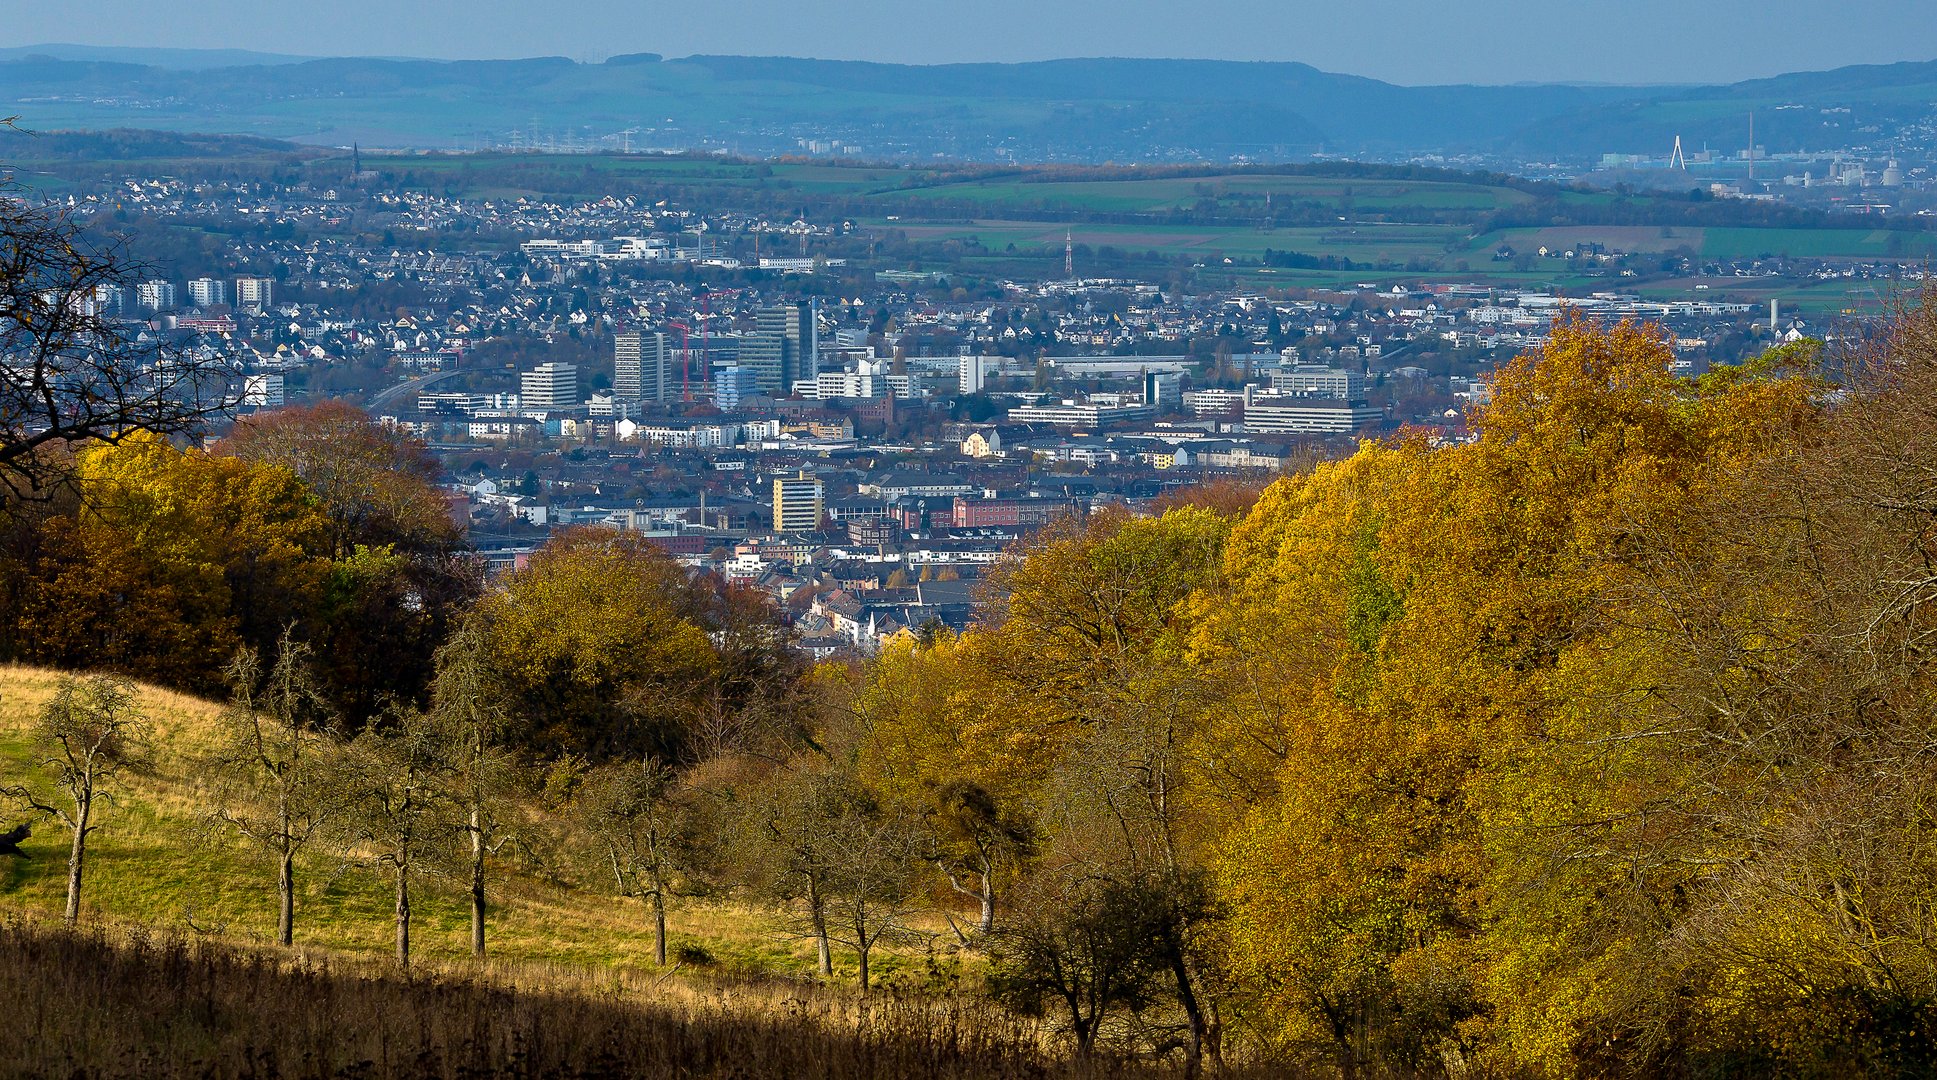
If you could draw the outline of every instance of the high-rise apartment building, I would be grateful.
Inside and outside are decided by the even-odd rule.
[[[825,507],[825,486],[821,480],[802,469],[796,477],[776,477],[773,482],[773,507],[774,529],[776,533],[805,533],[819,531]]]
[[[234,304],[239,307],[250,307],[267,308],[273,303],[274,279],[266,277],[238,277],[234,283]]]
[[[175,308],[177,303],[176,288],[172,282],[156,279],[136,284],[135,289],[138,306],[149,311],[157,311]]]
[[[188,291],[192,305],[198,307],[205,307],[228,304],[227,281],[205,277],[189,280]]]
[[[567,362],[548,362],[522,374],[520,387],[522,408],[531,409],[568,409],[579,405],[577,367]]]
[[[615,397],[622,401],[666,401],[671,393],[671,354],[665,334],[633,331],[615,334],[614,374],[613,389]]]
[[[272,373],[251,374],[244,378],[241,405],[263,409],[281,408],[286,402],[284,375]]]
[[[129,301],[127,291],[119,285],[108,283],[95,285],[92,296],[93,304],[93,314],[101,316],[111,316],[123,314]]]
[[[959,359],[959,370],[958,374],[960,391],[965,394],[981,393],[984,389],[989,375],[995,370],[1001,359],[997,356],[969,353],[963,353]]]

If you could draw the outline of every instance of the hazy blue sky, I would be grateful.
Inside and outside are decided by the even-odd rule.
[[[677,3],[654,0],[114,0],[0,0],[6,46],[45,43],[241,48],[313,55],[409,55],[447,58],[561,55],[590,60],[621,52],[773,54],[925,63],[1089,56],[1164,56],[1295,61],[1401,83],[1557,81],[1624,82],[1710,82],[1853,64],[1937,59],[1937,5],[1925,0],[1288,0],[743,0]]]

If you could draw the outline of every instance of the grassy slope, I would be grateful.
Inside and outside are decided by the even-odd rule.
[[[244,942],[270,941],[274,928],[274,874],[268,863],[226,834],[197,831],[204,807],[190,765],[215,737],[216,705],[156,688],[142,688],[141,704],[155,726],[157,768],[150,774],[131,778],[91,841],[83,900],[89,921],[137,921],[164,927],[219,928],[223,936]],[[499,866],[489,932],[492,955],[505,960],[651,968],[651,933],[639,902],[550,884],[528,870]],[[387,879],[327,856],[308,858],[300,870],[296,934],[299,946],[382,956],[391,945],[391,896]],[[731,968],[795,975],[811,972],[811,952],[784,933],[779,913],[733,903],[677,901],[671,911],[672,944],[699,943]],[[57,822],[42,822],[24,847],[31,859],[0,858],[0,907],[57,913],[64,898],[67,839]],[[0,666],[0,776],[10,781],[25,774],[33,759],[27,733],[37,710],[55,689],[57,672]],[[425,959],[458,959],[468,952],[468,906],[450,883],[428,880],[415,900],[414,945]],[[889,957],[888,971],[911,958]],[[20,820],[8,810],[0,821]]]

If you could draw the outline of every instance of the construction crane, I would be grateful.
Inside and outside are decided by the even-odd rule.
[[[668,321],[667,326],[680,330],[682,343],[682,401],[689,404],[692,400],[690,382],[690,325],[681,321]]]

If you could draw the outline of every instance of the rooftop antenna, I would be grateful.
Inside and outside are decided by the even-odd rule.
[[[1670,169],[1678,168],[1686,172],[1687,165],[1680,136],[1676,134],[1672,153],[1668,165]]]

